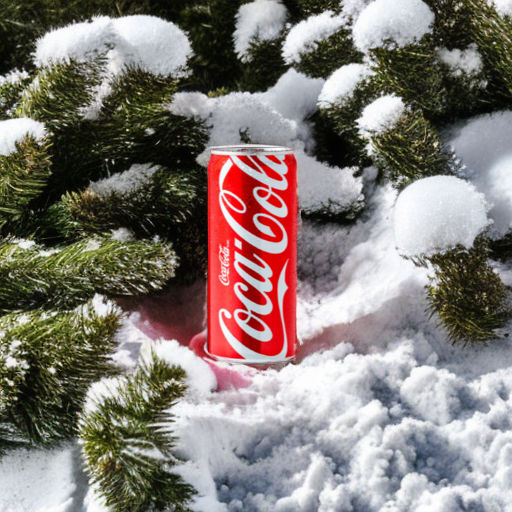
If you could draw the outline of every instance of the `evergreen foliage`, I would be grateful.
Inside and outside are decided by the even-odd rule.
[[[401,46],[388,39],[366,51],[356,49],[351,32],[355,21],[344,9],[355,2],[332,0],[282,0],[288,11],[287,22],[274,40],[253,36],[246,60],[236,55],[233,38],[237,12],[246,0],[124,1],[97,0],[85,2],[54,0],[0,1],[0,73],[18,70],[0,78],[0,120],[27,117],[45,124],[44,138],[28,135],[16,141],[14,150],[0,159],[0,450],[23,444],[47,445],[75,434],[87,386],[116,372],[110,359],[121,312],[110,304],[104,313],[94,312],[98,292],[110,298],[158,292],[172,279],[188,282],[204,276],[206,265],[206,170],[195,161],[207,144],[212,116],[176,115],[170,107],[178,92],[201,91],[205,100],[239,91],[265,92],[291,67],[310,77],[328,79],[344,65],[364,63],[369,71],[352,89],[343,81],[345,94],[309,113],[296,138],[320,159],[340,167],[377,165],[381,176],[399,189],[423,177],[459,173],[459,164],[444,142],[443,130],[457,119],[510,107],[512,88],[512,20],[499,14],[488,0],[425,0],[436,18],[428,33]],[[133,374],[102,380],[91,389],[88,404],[80,415],[80,433],[86,467],[95,489],[115,511],[186,510],[194,491],[170,470],[177,460],[172,452],[174,438],[160,426],[169,422],[169,409],[184,393],[183,371],[153,356],[142,360]],[[156,74],[133,64],[113,70],[106,48],[85,59],[63,59],[37,66],[31,57],[36,39],[49,29],[98,15],[121,16],[138,13],[153,14],[172,21],[186,31],[194,52],[188,63],[189,75]],[[434,271],[427,292],[431,312],[437,314],[453,343],[470,344],[492,340],[510,317],[508,291],[488,261],[490,256],[510,257],[510,235],[492,242],[493,255],[484,234],[471,249],[457,248],[415,261]],[[328,11],[344,20],[334,33],[313,27],[296,62],[283,58],[283,43],[295,24]],[[361,130],[359,122],[366,108],[385,94],[402,98],[406,106],[399,119],[383,129]],[[307,213],[321,222],[352,222],[363,209],[361,200],[337,217],[327,208]],[[240,137],[248,142],[253,133],[247,127]],[[298,120],[286,124],[292,133]],[[315,146],[308,139],[310,127]]]
[[[177,266],[177,259],[173,250],[168,244],[153,242],[131,241],[122,242],[111,239],[92,238],[47,251],[29,242],[21,243],[5,241],[0,244],[0,311],[6,312],[19,309],[29,310],[40,307],[69,309],[93,297],[96,292],[111,297],[143,294],[161,289],[174,274]]]
[[[103,304],[97,296],[94,300],[69,311],[37,309],[29,312],[14,312],[0,317],[0,452],[12,446],[37,444],[47,445],[72,435],[76,432],[77,414],[81,409],[88,386],[102,376],[116,371],[109,358],[114,348],[113,336],[118,326],[120,314],[119,310],[111,304]],[[99,311],[95,311],[95,307],[99,306]]]
[[[455,344],[460,343],[464,345],[490,341],[500,335],[495,331],[504,326],[511,313],[507,298],[508,294],[507,289],[497,274],[488,264],[489,251],[487,242],[484,237],[480,237],[469,251],[461,246],[445,253],[433,255],[427,259],[432,264],[435,274],[428,288],[428,296],[431,312],[438,314],[442,323],[447,330],[451,341]]]
[[[354,47],[350,35],[350,29],[347,27],[341,27],[338,31],[329,37],[315,43],[314,47],[303,52],[300,60],[295,67],[300,71],[310,76],[315,77],[326,78],[343,64],[360,61],[363,57]]]
[[[44,141],[40,141],[29,135],[16,143],[16,151],[8,155],[0,155],[0,176],[4,179],[0,179],[0,232],[7,233],[12,231],[15,225],[23,221],[32,200],[39,196],[46,185],[50,176],[51,160],[48,143]]]
[[[369,135],[369,141],[375,162],[383,169],[394,186],[400,189],[418,179],[434,175],[452,174],[456,167],[456,163],[448,150],[444,148],[436,131],[424,117],[420,109],[406,109],[398,121],[390,128],[382,132]]]
[[[86,406],[80,418],[80,437],[86,469],[92,484],[110,509],[116,512],[135,512],[145,510],[167,510],[170,503],[176,512],[189,510],[187,504],[194,490],[177,475],[169,472],[178,459],[172,453],[174,439],[168,430],[171,418],[168,411],[184,393],[184,372],[179,366],[172,366],[152,353],[150,357],[143,358],[133,374],[102,380],[91,388]]]

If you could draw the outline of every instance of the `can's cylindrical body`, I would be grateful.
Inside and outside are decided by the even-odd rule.
[[[297,179],[297,166],[293,151],[284,147],[247,145],[243,146],[228,146],[212,148],[208,169],[208,255],[208,338],[206,350],[213,358],[224,361],[261,365],[280,363],[294,358],[296,345]]]

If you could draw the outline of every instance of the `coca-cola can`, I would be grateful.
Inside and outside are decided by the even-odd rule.
[[[271,365],[291,360],[295,357],[296,344],[297,230],[297,164],[292,150],[285,147],[262,145],[241,145],[237,146],[221,146],[210,148],[210,159],[208,169],[208,293],[207,315],[208,321],[206,353],[216,360],[253,365]]]

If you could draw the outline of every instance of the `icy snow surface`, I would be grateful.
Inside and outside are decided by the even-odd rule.
[[[319,41],[325,40],[336,32],[346,23],[346,19],[340,15],[336,15],[331,11],[325,11],[320,14],[311,16],[293,26],[289,32],[283,44],[282,55],[286,63],[291,64],[295,62],[299,62],[302,54],[307,53],[315,49]]]
[[[502,16],[512,16],[512,0],[488,0],[488,3],[494,6],[497,12]]]
[[[16,118],[0,121],[0,156],[7,156],[16,150],[16,143],[22,141],[25,137],[30,136],[38,140],[42,139],[45,135],[45,129],[44,124],[29,118]]]
[[[90,183],[89,189],[102,197],[106,197],[111,194],[124,195],[132,193],[136,191],[150,181],[152,176],[159,170],[159,167],[149,163],[150,164],[134,164],[127,170],[121,173],[114,174],[110,177]]]
[[[263,41],[276,39],[281,33],[287,17],[287,9],[282,3],[276,0],[257,0],[250,3],[242,4],[239,9],[236,18],[236,25],[233,37],[236,52],[243,62],[248,62],[250,59],[249,49],[251,43],[257,40]]]
[[[183,76],[186,72],[185,68],[192,51],[190,43],[184,32],[173,23],[153,16],[135,15],[112,19],[104,16],[94,18],[88,22],[75,23],[49,32],[37,41],[34,59],[36,65],[43,66],[56,62],[73,60],[86,61],[99,55],[106,55],[108,59],[109,71],[118,72],[126,66],[137,66],[146,71],[158,75]]]
[[[483,61],[476,44],[472,44],[463,50],[457,49],[449,50],[446,48],[439,49],[438,54],[441,61],[451,68],[451,72],[453,76],[458,77],[466,75],[471,77],[480,73],[483,68]]]
[[[405,106],[402,99],[394,95],[386,95],[377,99],[365,107],[360,117],[357,121],[358,128],[363,137],[370,138],[374,135],[381,134],[393,128],[393,127],[403,114],[405,110]]]
[[[467,248],[471,248],[475,239],[487,226],[486,203],[483,194],[477,192],[474,186],[466,181],[453,176],[434,176],[415,181],[401,192],[396,203],[394,214],[395,237],[397,246],[402,254],[409,256],[427,255],[446,251],[453,248],[459,244]]]
[[[340,103],[342,104],[352,98],[353,94],[359,83],[368,77],[373,73],[368,66],[364,64],[352,63],[343,66],[331,74],[326,81],[318,98],[318,107],[323,108],[335,103]]]
[[[464,124],[456,128],[451,144],[457,155],[465,166],[461,174],[470,180],[480,192],[484,194],[490,206],[489,216],[493,221],[490,230],[492,236],[500,238],[509,232],[512,228],[512,111],[503,111],[476,117],[469,120]]]
[[[434,19],[434,14],[422,0],[375,0],[366,7],[361,13],[354,25],[353,30],[354,43],[358,49],[364,52],[374,48],[384,46],[390,42],[395,46],[402,47],[420,40],[422,36],[430,32]]]

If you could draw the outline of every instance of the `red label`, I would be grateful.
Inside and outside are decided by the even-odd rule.
[[[282,361],[295,356],[296,332],[296,269],[297,197],[296,160],[292,153],[212,155],[208,166],[208,218],[209,240],[208,301],[208,352],[215,357],[263,364]]]

